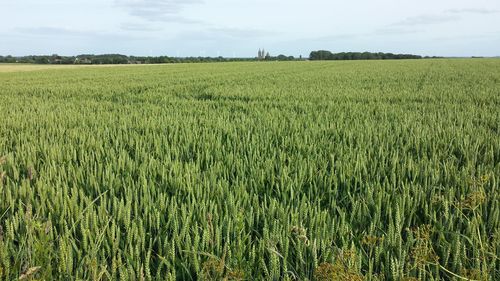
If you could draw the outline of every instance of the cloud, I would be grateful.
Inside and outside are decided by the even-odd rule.
[[[458,15],[419,15],[421,16],[409,17],[407,18],[395,23],[391,24],[391,26],[408,26],[427,25],[431,25],[444,23],[457,21],[461,19]]]
[[[483,40],[500,39],[500,32],[489,32],[485,33],[475,34],[457,35],[454,35],[436,36],[431,39],[436,40],[456,40],[454,39],[461,40],[465,40],[463,39],[472,40]]]
[[[156,27],[149,25],[137,23],[121,23],[120,25],[120,29],[127,31],[138,31],[142,32],[159,31],[163,30],[162,28]]]
[[[275,36],[277,33],[272,31],[266,30],[255,29],[235,28],[219,28],[216,27],[212,28],[208,28],[203,30],[189,31],[181,33],[177,38],[182,40],[203,41],[233,40],[245,40],[262,38]]]
[[[268,30],[256,29],[234,28],[211,28],[207,29],[208,32],[213,34],[232,38],[254,38],[274,36],[278,33],[273,31]]]
[[[200,23],[200,21],[186,18],[178,15],[186,6],[203,3],[203,0],[115,0],[115,5],[122,8],[127,11],[130,15],[141,18],[148,21],[157,22],[167,22],[190,23]]]
[[[338,42],[345,41],[347,42],[363,40],[370,37],[374,37],[395,35],[399,35],[414,34],[422,31],[418,29],[412,29],[396,27],[386,27],[384,28],[379,28],[371,31],[356,33],[351,33],[337,34],[326,36],[317,37],[297,40],[299,42],[306,40],[312,42]]]
[[[384,28],[380,28],[375,30],[372,34],[375,35],[379,36],[390,35],[400,35],[413,34],[417,33],[422,32],[422,30],[416,29],[397,28],[391,27],[386,27]]]
[[[13,30],[16,34],[20,34],[24,36],[29,35],[33,37],[41,37],[45,38],[49,37],[60,38],[85,38],[89,39],[126,40],[143,40],[149,38],[145,36],[139,36],[121,33],[101,31],[84,30],[80,30],[46,26],[48,27],[39,27],[31,28],[25,27],[17,28]]]
[[[94,32],[77,30],[72,30],[64,28],[52,27],[20,27],[13,30],[18,33],[33,35],[38,36],[62,36],[77,37],[86,36],[90,34],[95,34]]]
[[[462,9],[450,9],[445,11],[441,14],[426,14],[407,18],[394,23],[389,26],[396,27],[407,26],[428,25],[432,25],[444,23],[453,22],[461,20],[463,15],[468,14],[478,14],[482,15],[495,14],[500,13],[500,10],[489,9],[477,8],[466,8]]]
[[[336,34],[325,36],[317,37],[309,39],[309,40],[318,41],[329,41],[344,40],[355,39],[360,37],[364,35],[361,33],[344,33],[342,34]]]
[[[467,14],[465,13],[472,14],[480,14],[484,15],[489,14],[495,14],[500,13],[500,10],[489,9],[475,8],[468,8],[464,9],[453,9],[447,10],[444,12],[451,14]]]

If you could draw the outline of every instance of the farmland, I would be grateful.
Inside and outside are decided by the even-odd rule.
[[[447,59],[408,61],[219,63],[107,67],[80,67],[19,70],[25,66],[0,66],[0,279],[89,280],[500,280],[500,59]]]

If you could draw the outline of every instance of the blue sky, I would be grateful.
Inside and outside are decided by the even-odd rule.
[[[256,56],[258,48],[264,48],[274,55],[282,54],[308,56],[311,50],[324,49],[336,52],[347,51],[375,51],[450,56],[500,56],[500,0],[494,0],[361,0],[340,1],[336,0],[230,0],[31,0],[1,0],[0,5],[0,55],[54,54],[71,55],[86,53],[119,53],[133,55],[207,56],[247,57]]]

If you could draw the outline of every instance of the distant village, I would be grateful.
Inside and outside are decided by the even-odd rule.
[[[45,56],[22,56],[18,57],[14,56],[0,56],[0,63],[22,63],[45,64],[149,64],[172,63],[188,63],[211,62],[247,61],[259,61],[268,60],[279,61],[302,60],[302,56],[298,59],[292,56],[280,55],[273,57],[263,49],[259,49],[257,57],[249,58],[229,58],[220,56],[218,57],[180,57],[158,56],[129,56],[118,54],[105,54],[101,55],[85,54],[74,56],[63,56],[56,54]]]
[[[0,56],[0,63],[21,63],[44,64],[138,64],[186,63],[217,62],[248,61],[293,61],[316,60],[377,60],[402,59],[441,58],[439,57],[424,57],[416,55],[407,54],[403,54],[363,52],[348,52],[334,53],[324,50],[312,51],[308,58],[280,55],[274,56],[263,48],[259,48],[256,57],[238,58],[229,58],[220,56],[216,57],[180,57],[158,56],[129,56],[118,54],[105,54],[101,55],[85,54],[74,56],[61,56],[56,54],[45,56]]]

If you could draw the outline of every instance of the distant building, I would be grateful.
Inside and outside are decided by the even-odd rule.
[[[266,52],[265,49],[259,49],[257,59],[259,60],[263,60],[267,58],[265,57],[270,57],[270,56],[269,52]]]
[[[90,64],[93,62],[88,58],[76,58],[74,63],[77,64]]]

